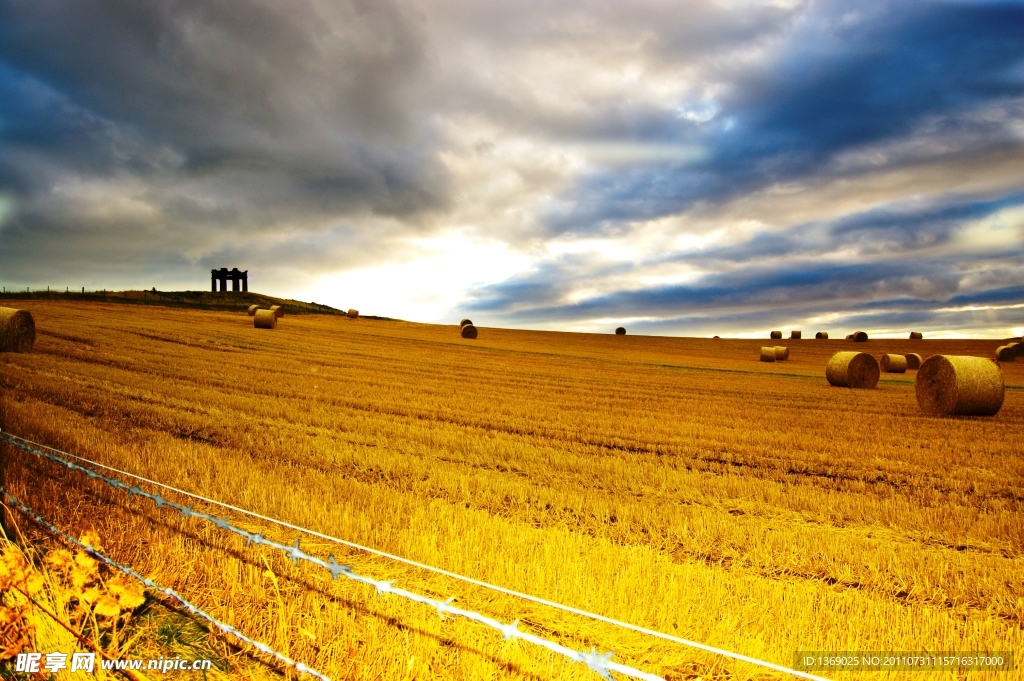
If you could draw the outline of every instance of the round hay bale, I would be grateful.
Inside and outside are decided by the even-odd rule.
[[[717,339],[721,338],[717,335],[713,336],[713,339]]]
[[[1014,356],[1019,356],[1021,353],[1020,348],[1020,343],[1012,341],[1007,343],[1005,347],[1009,348],[1013,352]]]
[[[868,338],[866,332],[861,331],[857,331],[851,334],[851,339],[855,342],[867,342]]]
[[[782,332],[780,331],[771,331],[770,334],[770,339],[781,339],[782,337]]]
[[[909,337],[909,339],[914,340],[922,340],[924,335],[920,332],[910,332]]]
[[[1013,343],[1016,356],[1019,357],[1024,356],[1024,343],[1019,342],[1014,345]]]
[[[995,350],[996,359],[1000,362],[1014,362],[1016,355],[1014,349],[1008,346],[1000,346]]]
[[[263,329],[275,329],[277,324],[278,315],[271,309],[258,309],[254,316],[254,328]]]
[[[254,316],[256,312],[259,308],[259,306],[254,304],[255,305],[250,305],[247,310],[248,317],[249,316]]]
[[[791,333],[790,339],[797,340],[801,339],[802,337],[802,331],[798,330],[792,330]]]
[[[466,318],[465,318],[460,321],[460,326],[472,325],[473,323],[470,319]]]
[[[623,327],[617,327],[615,330],[615,334],[618,335],[626,335],[626,329]]]
[[[282,306],[277,305],[273,305],[268,309],[274,313],[277,318],[280,318],[284,316],[284,311]]]
[[[865,389],[870,389],[876,387],[880,374],[878,362],[868,353],[848,351],[835,353],[826,365],[826,377],[831,386]]]
[[[916,353],[909,353],[905,356],[908,370],[917,370],[920,368],[922,361],[922,356]]]
[[[30,312],[12,308],[0,307],[0,352],[12,352],[25,353],[30,352],[34,344],[36,334],[34,320]]]
[[[461,337],[467,339],[476,339],[478,334],[477,328],[473,324],[468,324],[461,327]]]
[[[846,340],[852,340],[853,336],[852,334],[848,334],[846,337]]]
[[[951,415],[994,416],[1003,404],[1005,388],[1002,374],[998,364],[986,358],[965,356],[934,355],[923,362],[918,372],[915,384],[916,397],[921,410],[927,414],[947,416]]]
[[[908,367],[908,363],[907,359],[904,355],[894,354],[884,354],[879,361],[880,368],[882,372],[891,373],[905,373]]]
[[[355,309],[349,309],[346,314],[348,318],[357,319],[359,316],[359,311]]]
[[[771,346],[767,347],[762,347],[760,355],[760,361],[765,362],[775,362],[776,358],[775,347]]]
[[[828,339],[828,333],[826,332],[817,332],[815,335],[815,339]]]
[[[774,348],[776,356],[776,361],[781,361],[788,360],[789,355],[789,351],[788,347],[780,346],[775,346]]]

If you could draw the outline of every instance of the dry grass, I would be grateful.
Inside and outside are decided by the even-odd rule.
[[[10,431],[227,502],[536,595],[788,665],[796,649],[1023,650],[1024,637],[1024,365],[1006,365],[1007,401],[995,418],[936,419],[920,413],[910,377],[885,377],[874,391],[834,390],[821,373],[836,350],[903,353],[927,343],[928,354],[988,355],[991,341],[871,340],[867,346],[837,339],[807,345],[785,365],[759,363],[761,340],[694,339],[549,333],[493,329],[467,345],[448,327],[368,320],[356,325],[333,317],[297,316],[274,334],[254,334],[237,314],[91,304],[40,303],[32,307],[41,334],[34,354],[0,356],[0,383]],[[11,451],[9,486],[71,532],[96,528],[112,554],[255,636],[338,679],[593,679],[589,670],[490,631],[319,573],[237,538]],[[313,541],[305,550],[348,563],[365,573],[444,598],[580,648],[616,651],[615,659],[675,679],[766,679],[780,676]],[[972,674],[960,678],[1006,680],[1015,674]],[[259,527],[267,535],[290,544],[296,536]],[[884,679],[882,674],[838,675],[838,679]],[[919,681],[951,677],[921,672]]]

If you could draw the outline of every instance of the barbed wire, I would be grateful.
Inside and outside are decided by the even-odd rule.
[[[192,507],[185,507],[144,491],[137,485],[133,487],[57,456],[33,449],[30,445],[44,448],[87,464],[210,504],[280,526],[375,555],[453,578],[471,584],[578,615],[725,657],[745,662],[788,675],[813,681],[831,681],[824,677],[793,669],[774,663],[647,628],[489,583],[312,530],[253,512],[249,510],[189,492],[67,452],[5,432],[0,431],[0,438],[21,449],[81,472],[92,478],[103,480],[113,487],[152,500],[158,508],[165,505],[175,508],[185,515],[209,520],[222,529],[236,532],[247,539],[247,543],[261,543],[281,549],[297,563],[301,558],[331,571],[333,578],[344,572],[344,566],[337,565],[332,554],[329,562],[307,555],[298,548],[298,539],[294,546],[280,544],[264,538],[257,533],[253,535],[233,526],[225,527],[230,521],[192,511]],[[371,580],[367,582],[376,586],[377,582]],[[638,678],[661,678],[655,676]],[[617,663],[607,662],[618,667]]]
[[[28,517],[66,541],[78,547],[97,559],[137,580],[146,586],[178,602],[188,611],[206,620],[221,631],[238,639],[301,673],[309,674],[323,681],[332,681],[329,677],[301,662],[297,662],[263,643],[253,639],[229,624],[222,622],[189,601],[169,587],[164,587],[106,556],[94,548],[69,535],[32,510],[4,489],[0,489],[7,500]]]
[[[577,651],[518,628],[519,620],[506,624],[476,612],[456,607],[451,604],[454,599],[443,601],[395,586],[393,581],[378,580],[354,572],[350,566],[338,564],[332,554],[327,561],[302,551],[298,538],[292,546],[262,536],[260,532],[249,532],[232,524],[228,518],[223,518],[200,512],[165,499],[159,493],[151,494],[137,486],[133,486],[43,452],[34,452],[50,460],[86,474],[89,478],[101,480],[112,487],[152,501],[157,508],[166,507],[176,510],[184,517],[206,520],[218,528],[238,535],[246,540],[246,545],[262,545],[281,551],[296,564],[302,561],[318,566],[330,572],[333,579],[343,576],[353,581],[374,587],[378,594],[397,596],[432,607],[442,619],[446,614],[465,618],[499,631],[505,640],[516,638],[532,643],[576,662],[582,663],[608,681],[612,681],[609,671],[645,681],[664,681],[663,677],[612,661],[613,652],[599,653],[593,648],[591,652]],[[59,530],[15,501],[24,512],[54,531]],[[222,628],[227,626],[235,636],[245,636],[229,625],[213,620],[211,616],[200,613]],[[253,642],[257,648],[284,661],[289,659],[282,655]],[[168,589],[153,587],[182,601],[190,611],[195,608]],[[132,576],[144,580],[137,573],[129,572]],[[12,442],[21,449],[31,449]],[[130,569],[114,564],[120,569]],[[85,545],[72,539],[79,546]]]

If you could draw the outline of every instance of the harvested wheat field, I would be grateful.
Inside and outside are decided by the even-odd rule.
[[[470,344],[444,326],[296,314],[273,333],[260,332],[245,313],[31,301],[38,337],[32,354],[0,354],[2,402],[10,432],[196,493],[488,582],[790,667],[796,650],[1024,651],[1024,363],[1004,364],[1005,404],[994,418],[937,418],[920,413],[912,375],[884,375],[872,391],[830,387],[824,365],[838,351],[992,356],[994,341],[826,340],[795,345],[787,363],[761,363],[761,341],[573,334],[492,329]],[[337,679],[597,679],[585,666],[480,626],[330,575],[215,529],[7,447],[9,488],[58,525],[77,535],[95,529],[109,554],[278,650]],[[615,652],[613,660],[671,679],[782,679],[785,675],[530,603],[323,541],[302,540],[306,552],[353,566],[354,570],[507,622],[575,649]],[[288,545],[300,536],[232,514],[232,521]],[[1020,679],[1017,672],[960,674],[955,678]],[[843,672],[830,678],[891,679],[895,675]],[[950,674],[921,672],[913,679],[951,678]]]

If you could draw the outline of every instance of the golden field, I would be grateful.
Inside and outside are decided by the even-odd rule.
[[[0,398],[10,432],[221,501],[492,583],[790,667],[795,650],[1024,651],[1024,363],[1005,364],[1006,400],[996,417],[940,419],[921,415],[914,396],[913,373],[883,376],[876,390],[833,389],[824,381],[824,363],[837,350],[992,355],[998,341],[775,341],[595,335],[481,328],[478,340],[462,340],[456,327],[314,315],[286,316],[275,331],[255,330],[245,313],[34,300],[21,305],[34,314],[38,336],[33,354],[0,354]],[[593,679],[588,668],[493,631],[329,575],[191,520],[7,447],[9,489],[58,525],[76,534],[95,529],[110,555],[183,594],[216,616],[335,679]],[[577,649],[615,651],[613,660],[673,679],[776,679],[784,675],[578,617],[333,545],[304,539],[305,551],[353,565],[356,571],[475,610]],[[1022,678],[1014,673],[914,673],[911,678]],[[759,363],[760,346],[789,345],[789,362]],[[231,519],[290,545],[298,534]],[[236,675],[273,675],[278,667],[239,664]],[[891,674],[850,672],[834,678],[895,678]]]

